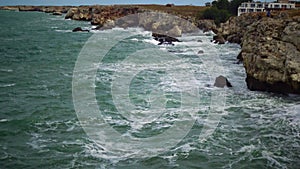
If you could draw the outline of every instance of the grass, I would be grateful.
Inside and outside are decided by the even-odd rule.
[[[204,11],[208,7],[200,6],[188,6],[190,5],[184,6],[176,6],[168,7],[164,5],[136,5],[139,7],[145,9],[157,11],[162,12],[174,14],[177,14],[185,16],[192,16],[194,17],[198,15],[199,13]]]

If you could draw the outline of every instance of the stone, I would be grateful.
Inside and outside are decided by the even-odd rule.
[[[89,32],[89,30],[85,30],[80,27],[77,27],[73,29],[72,32]]]
[[[221,88],[224,88],[225,86],[228,87],[232,87],[231,83],[229,82],[227,78],[221,75],[222,76],[218,76],[215,81],[214,86]]]
[[[199,54],[203,54],[205,52],[203,50],[199,50],[198,53]]]
[[[221,44],[225,44],[226,41],[222,35],[218,34],[214,36],[213,35],[213,39],[215,43]]]
[[[182,42],[176,38],[172,37],[171,37],[167,35],[156,33],[152,33],[152,37],[156,40],[160,42],[159,43],[158,45],[167,44],[174,45],[173,42]]]

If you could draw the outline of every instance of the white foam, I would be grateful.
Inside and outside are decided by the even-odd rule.
[[[10,84],[0,84],[0,87],[11,87],[17,85],[14,83]]]
[[[11,69],[0,69],[1,72],[13,72],[13,70]]]
[[[134,39],[131,39],[131,41],[140,41],[136,38],[132,38]]]
[[[66,32],[64,33],[68,32],[72,32],[72,30],[54,30],[57,32]]]
[[[157,45],[159,42],[153,39],[145,39],[142,41],[148,43],[152,44]]]
[[[1,119],[0,122],[8,122],[10,120],[6,119]]]

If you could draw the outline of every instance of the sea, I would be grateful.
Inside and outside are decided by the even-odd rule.
[[[98,31],[93,31],[90,23],[82,21],[65,20],[63,16],[54,16],[46,13],[34,12],[0,11],[0,168],[24,169],[29,168],[51,168],[148,169],[258,169],[300,169],[300,96],[278,94],[248,90],[245,80],[246,74],[242,64],[237,64],[237,56],[241,49],[239,45],[227,43],[223,45],[212,43],[213,33],[200,31],[190,34],[185,34],[179,38],[182,42],[160,45],[152,38],[151,33],[140,28],[116,28]],[[214,87],[215,77],[223,75],[229,80],[233,87],[220,88]],[[71,32],[76,26],[91,30],[90,32]]]

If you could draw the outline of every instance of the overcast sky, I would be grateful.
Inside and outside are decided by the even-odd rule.
[[[204,5],[205,2],[209,2],[213,0],[0,0],[0,4],[1,6],[8,5],[89,5],[98,4],[102,5],[117,4],[162,4],[173,3],[176,5]]]

